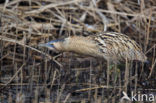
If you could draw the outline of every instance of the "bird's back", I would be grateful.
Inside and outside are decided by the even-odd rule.
[[[110,32],[108,33],[103,33],[97,34],[97,35],[93,37],[93,40],[97,43],[97,47],[98,46],[101,53],[103,53],[103,55],[106,60],[115,61],[115,62],[118,61],[122,61],[127,59],[130,60],[135,60],[144,61],[142,62],[146,61],[146,57],[142,51],[141,47],[133,40],[129,38],[129,37],[125,35],[120,33]]]

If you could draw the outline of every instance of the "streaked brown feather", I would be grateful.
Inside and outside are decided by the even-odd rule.
[[[113,61],[123,60],[127,58],[129,60],[135,60],[146,61],[146,57],[142,51],[141,47],[133,40],[129,38],[129,37],[125,35],[120,33],[110,32],[108,33],[102,33],[98,35],[95,36],[93,40],[95,40],[96,41],[99,48],[100,48],[101,52],[103,52],[104,56],[105,59]]]

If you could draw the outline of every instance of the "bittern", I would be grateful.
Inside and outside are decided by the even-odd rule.
[[[146,57],[141,48],[135,41],[131,39],[126,35],[120,33],[112,32],[103,32],[105,33],[100,33],[98,34],[85,37],[83,36],[71,36],[63,39],[55,40],[49,42],[45,44],[40,44],[40,46],[46,47],[52,50],[56,50],[62,52],[74,52],[76,53],[85,55],[99,58],[103,58],[111,62],[116,62],[128,60],[137,60],[143,62],[145,62],[147,58]]]

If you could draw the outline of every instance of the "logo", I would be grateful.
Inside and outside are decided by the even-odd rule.
[[[121,101],[126,100],[131,101],[131,100],[124,91],[122,92],[124,96],[121,98]]]
[[[141,94],[140,92],[136,93],[135,94],[132,90],[131,95],[131,97],[127,95],[127,93],[123,91],[123,93],[122,91],[123,96],[120,100],[121,102],[125,100],[130,101],[141,101],[152,102],[156,100],[156,98],[154,94]]]

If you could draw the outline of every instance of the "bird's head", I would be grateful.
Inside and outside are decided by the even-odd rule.
[[[43,44],[39,44],[40,47],[46,47],[51,50],[56,51],[66,51],[64,50],[68,40],[67,39],[66,37],[65,39],[63,39],[53,40],[47,43]]]

